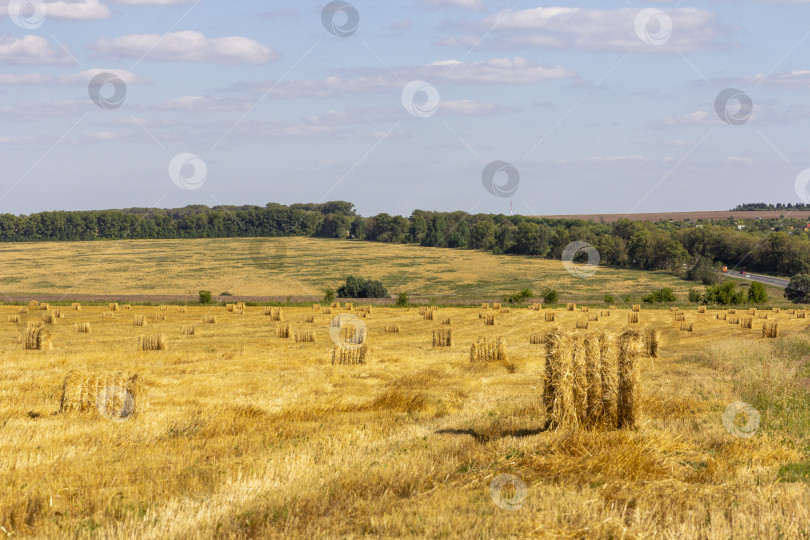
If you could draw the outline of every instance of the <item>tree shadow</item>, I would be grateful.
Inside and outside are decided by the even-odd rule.
[[[473,429],[441,429],[434,432],[437,434],[468,435],[472,437],[479,443],[485,443],[490,441],[508,437],[522,438],[539,434],[550,430],[548,421],[543,427],[531,429],[504,430],[499,432],[493,432],[492,430],[482,431],[477,431]]]

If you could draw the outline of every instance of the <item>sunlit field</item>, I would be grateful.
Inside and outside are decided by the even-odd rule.
[[[684,299],[689,288],[698,284],[681,280],[666,272],[650,272],[602,268],[590,279],[580,279],[567,272],[560,261],[510,256],[497,256],[482,252],[366,242],[303,238],[238,238],[234,239],[156,240],[5,244],[0,247],[0,260],[5,268],[15,268],[0,278],[0,296],[38,293],[70,297],[76,294],[131,295],[191,295],[194,299],[200,289],[211,290],[215,295],[227,291],[234,295],[321,298],[326,287],[337,287],[351,274],[382,281],[392,293],[408,291],[414,301],[420,297],[428,301],[499,301],[503,295],[526,288],[538,292],[547,287],[558,289],[564,302],[601,302],[607,292],[619,298],[629,294],[637,299],[656,288],[671,287]],[[780,302],[781,292],[771,297]]]
[[[25,350],[20,338],[28,321],[39,321],[46,311],[37,307],[1,306],[3,349],[0,376],[0,528],[10,536],[139,538],[423,536],[437,537],[794,538],[810,536],[809,403],[804,377],[810,377],[808,322],[787,311],[759,311],[750,330],[728,322],[729,312],[685,310],[680,322],[672,311],[640,311],[638,326],[662,329],[661,355],[644,359],[641,372],[641,421],[637,430],[547,429],[543,402],[544,346],[529,344],[529,336],[598,316],[588,327],[616,332],[628,326],[628,309],[555,310],[556,322],[545,323],[546,309],[485,310],[496,317],[494,326],[485,326],[477,309],[439,309],[426,321],[416,308],[378,308],[359,320],[367,326],[371,360],[365,365],[332,365],[329,322],[347,309],[281,308],[283,322],[271,321],[262,308],[247,306],[241,315],[222,307],[133,307],[102,316],[107,307],[61,308],[63,316],[47,327],[53,347],[49,350]],[[137,396],[137,415],[109,420],[96,411],[58,415],[63,379],[72,369],[91,374],[138,374],[144,391]],[[732,435],[721,420],[726,406],[743,399],[761,412],[760,428],[749,439]],[[470,346],[480,336],[505,338],[509,361],[471,365]],[[490,491],[500,474],[512,474],[526,484],[526,494],[510,510],[500,507]],[[452,318],[453,346],[434,349],[431,335],[444,318]],[[167,350],[138,351],[138,336],[165,334]],[[313,331],[314,344],[276,337],[277,327],[288,324],[297,332]],[[761,328],[765,322],[779,322],[779,339],[763,339]],[[90,334],[74,333],[74,323],[90,322]],[[138,315],[146,316],[145,327],[132,326]],[[396,325],[400,333],[385,333],[385,327]],[[214,314],[216,324],[200,322]],[[195,325],[195,336],[181,333]]]

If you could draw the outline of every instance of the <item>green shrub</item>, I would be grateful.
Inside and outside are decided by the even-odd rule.
[[[344,285],[338,288],[337,292],[338,298],[389,298],[390,295],[380,281],[369,280],[359,277],[349,276]]]
[[[691,288],[688,293],[688,298],[689,302],[694,303],[698,303],[700,302],[702,298],[702,294],[699,290],[695,288]]]
[[[559,295],[557,291],[553,289],[547,288],[541,292],[541,296],[543,300],[544,304],[556,304],[559,299]]]
[[[513,304],[516,304],[533,297],[534,295],[530,289],[527,288],[520,291],[511,294],[504,297],[503,301]]]
[[[336,297],[336,293],[335,290],[330,287],[331,288],[326,288],[324,291],[324,296],[323,301],[330,304],[334,301]]]
[[[762,304],[768,301],[768,297],[765,285],[759,282],[751,282],[750,287],[748,293],[748,301],[754,304]]]
[[[653,304],[662,303],[671,303],[676,301],[677,299],[672,289],[670,288],[663,288],[661,289],[652,291],[649,295],[642,297],[642,302],[647,303]]]
[[[706,257],[699,257],[693,267],[688,270],[687,275],[687,279],[694,281],[700,282],[707,286],[717,284],[719,281],[719,265]]]
[[[609,304],[608,305],[615,303],[615,297],[611,294],[605,294],[604,299],[605,304]]]
[[[406,292],[402,292],[398,294],[396,302],[396,306],[399,307],[406,307],[409,303],[409,294]]]
[[[801,304],[805,304],[810,303],[810,274],[799,274],[792,277],[788,285],[785,290],[784,295],[787,299],[794,303]]]
[[[708,304],[733,305],[741,304],[745,302],[745,297],[744,293],[738,290],[736,284],[732,281],[726,281],[716,285],[707,286],[704,301]]]
[[[199,302],[202,304],[207,304],[211,303],[212,299],[212,295],[211,291],[204,290],[200,290],[202,291],[199,291]]]

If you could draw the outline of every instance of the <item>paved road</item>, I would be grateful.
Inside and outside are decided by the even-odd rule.
[[[724,274],[731,277],[756,281],[769,285],[784,288],[789,284],[789,280],[785,279],[766,276],[755,274],[742,274],[739,272],[730,270]]]

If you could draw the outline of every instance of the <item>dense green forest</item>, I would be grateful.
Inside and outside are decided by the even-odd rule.
[[[356,239],[392,243],[413,243],[425,246],[485,250],[497,253],[560,258],[565,247],[573,241],[582,240],[594,245],[600,252],[602,264],[625,268],[652,270],[670,269],[677,272],[703,258],[734,267],[785,275],[810,272],[810,244],[804,219],[778,219],[726,220],[709,222],[667,221],[652,223],[624,220],[611,224],[602,224],[583,221],[455,212],[414,211],[408,218],[383,213],[372,217],[358,216],[351,202],[335,201],[319,204],[295,204],[288,206],[271,203],[264,206],[190,206],[180,209],[157,209],[135,208],[122,210],[45,212],[24,216],[0,215],[0,242],[38,241],[84,241],[104,239],[158,239],[301,236]]]

